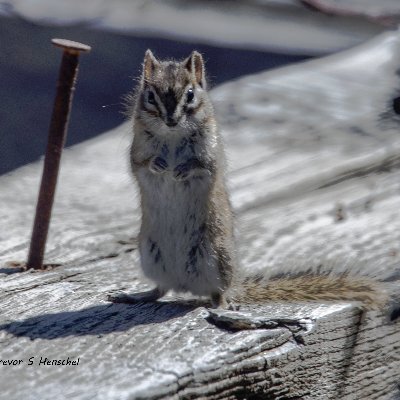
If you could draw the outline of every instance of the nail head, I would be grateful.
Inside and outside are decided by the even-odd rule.
[[[54,45],[72,53],[89,52],[91,49],[91,47],[87,45],[77,42],[65,39],[60,39],[56,38],[51,40]]]

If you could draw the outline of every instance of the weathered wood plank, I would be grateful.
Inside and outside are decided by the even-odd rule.
[[[266,50],[277,49],[288,53],[323,54],[356,45],[383,31],[388,26],[395,26],[400,6],[391,4],[396,0],[382,0],[377,4],[371,0],[363,0],[362,7],[363,12],[359,12],[358,0],[346,1],[345,13],[334,18],[321,12],[315,12],[298,0],[287,0],[279,2],[272,0],[253,1],[235,0],[234,6],[229,6],[223,1],[198,1],[186,3],[184,8],[180,0],[170,0],[162,2],[155,0],[147,0],[145,4],[123,0],[115,0],[111,3],[100,3],[96,0],[87,1],[78,9],[74,3],[66,2],[56,8],[45,7],[45,0],[40,10],[28,1],[21,0],[17,2],[11,2],[5,10],[0,9],[0,13],[22,16],[28,20],[40,23],[52,21],[69,25],[88,22],[91,26],[134,34],[148,32],[151,26],[151,33],[159,37],[175,38],[181,41],[191,40],[197,43],[212,43],[218,46],[246,48]],[[199,21],[207,21],[207,30]],[[350,11],[351,18],[346,17],[346,11]]]
[[[186,297],[168,296],[161,302],[131,306],[106,303],[106,294],[118,290],[143,290],[135,241],[140,216],[135,187],[127,173],[126,151],[130,140],[129,126],[125,126],[66,151],[64,158],[48,245],[47,262],[63,264],[52,271],[15,273],[6,263],[11,260],[24,260],[26,256],[41,165],[37,163],[0,178],[0,303],[0,360],[22,359],[20,366],[0,366],[0,382],[4,398],[154,399],[205,398],[213,399],[254,398],[289,399],[390,399],[399,394],[400,346],[400,324],[377,312],[362,313],[351,304],[272,304],[241,308],[239,312],[209,313],[202,303]],[[325,61],[315,61],[269,73],[247,77],[217,88],[213,92],[230,158],[229,176],[234,206],[238,215],[239,252],[243,268],[282,271],[304,264],[335,263],[339,268],[353,262],[352,269],[366,268],[386,277],[398,273],[400,257],[400,219],[399,118],[391,106],[398,87],[399,35],[393,31],[364,47]],[[37,366],[40,357],[51,359],[80,358],[78,366]],[[242,328],[246,320],[257,329],[234,329],[238,318]],[[29,357],[35,357],[35,366],[28,366]]]

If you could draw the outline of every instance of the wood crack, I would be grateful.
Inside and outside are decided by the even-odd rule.
[[[396,169],[400,169],[400,155],[396,155],[389,156],[378,162],[367,165],[362,166],[358,168],[351,169],[342,173],[331,179],[325,183],[317,187],[317,189],[324,189],[331,186],[338,184],[344,181],[356,178],[364,177],[371,174],[375,174],[389,172]]]
[[[82,274],[84,272],[75,272],[77,273],[73,273],[60,276],[54,279],[50,279],[47,281],[42,281],[33,285],[23,287],[8,289],[7,288],[3,289],[5,294],[5,295],[1,296],[0,299],[5,298],[9,295],[12,294],[24,292],[31,290],[36,288],[45,286],[60,282],[61,282],[68,279]]]

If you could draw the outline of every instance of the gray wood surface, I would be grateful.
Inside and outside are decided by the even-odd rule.
[[[128,124],[65,152],[45,260],[62,265],[47,272],[19,272],[8,263],[26,258],[41,167],[41,163],[32,164],[0,178],[0,360],[24,360],[20,365],[0,365],[1,398],[13,399],[177,399],[196,398],[219,399],[394,399],[399,397],[400,329],[398,320],[390,321],[386,311],[362,313],[355,304],[268,304],[242,308],[236,312],[206,309],[205,304],[192,298],[170,294],[160,302],[130,306],[106,302],[107,294],[120,290],[143,290],[147,288],[139,271],[135,238],[140,218],[136,188],[128,174],[127,153],[131,135]],[[213,94],[229,156],[229,183],[237,216],[240,260],[243,268],[278,272],[307,265],[334,264],[339,268],[361,269],[392,280],[399,272],[400,250],[400,152],[399,117],[393,110],[393,99],[399,95],[400,35],[392,31],[366,45],[339,55],[245,78],[214,89]],[[79,359],[79,365],[38,365],[41,356],[50,360]],[[35,365],[27,365],[31,356]]]
[[[390,27],[395,27],[399,21],[400,4],[395,0],[278,0],[237,0],[233,3],[222,0],[200,0],[185,2],[184,7],[182,0],[152,0],[140,1],[118,0],[107,2],[96,0],[87,0],[80,2],[73,0],[62,2],[53,7],[53,0],[41,0],[40,8],[36,3],[29,0],[7,1],[8,7],[0,7],[0,14],[20,16],[40,24],[79,24],[102,29],[141,36],[145,34],[198,43],[214,44],[218,46],[271,51],[300,54],[325,54],[359,44]]]

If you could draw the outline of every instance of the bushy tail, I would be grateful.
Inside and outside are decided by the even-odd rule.
[[[284,276],[272,277],[268,279],[262,275],[256,275],[245,277],[240,281],[236,282],[228,294],[228,298],[235,302],[243,304],[254,303],[276,302],[333,301],[358,301],[364,308],[371,309],[378,309],[384,307],[388,302],[390,297],[387,284],[371,277],[349,275],[344,273],[340,275],[324,274],[306,274],[295,276]]]

